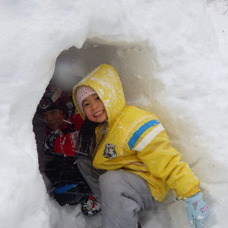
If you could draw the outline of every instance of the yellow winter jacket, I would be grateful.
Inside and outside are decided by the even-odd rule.
[[[122,85],[117,72],[112,66],[106,64],[102,64],[90,73],[73,88],[73,100],[81,116],[85,118],[79,107],[75,98],[77,87],[84,85],[89,86],[95,90],[104,104],[108,118],[107,123],[100,124],[96,130],[96,140],[97,144],[93,160],[93,166],[98,169],[111,170],[123,169],[123,170],[137,174],[147,181],[153,197],[158,201],[163,201],[170,188],[174,190],[179,198],[189,197],[200,191],[198,178],[192,172],[187,163],[181,161],[179,152],[171,146],[169,138],[156,115],[136,107],[126,105]]]

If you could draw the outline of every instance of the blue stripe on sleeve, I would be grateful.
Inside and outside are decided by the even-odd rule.
[[[138,130],[136,130],[128,142],[128,145],[131,150],[135,145],[140,136],[148,129],[151,127],[152,127],[159,124],[160,122],[156,120],[152,120],[145,123],[145,124],[141,126]]]

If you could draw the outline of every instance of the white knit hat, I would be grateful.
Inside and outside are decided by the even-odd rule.
[[[96,93],[91,87],[87,86],[81,86],[77,88],[76,93],[76,100],[78,105],[81,112],[84,113],[82,107],[82,103],[84,100],[84,99],[93,94],[97,94]]]

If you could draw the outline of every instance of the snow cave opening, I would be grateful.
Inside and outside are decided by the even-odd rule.
[[[143,108],[150,109],[151,105],[156,106],[156,102],[153,98],[159,86],[159,82],[153,78],[153,72],[156,70],[157,64],[154,51],[144,43],[137,43],[115,42],[114,43],[87,41],[80,49],[73,46],[66,50],[63,50],[56,59],[55,67],[53,75],[49,83],[49,85],[63,90],[71,95],[72,87],[89,72],[102,63],[106,63],[115,67],[118,72],[122,82],[126,98],[127,103],[137,105]],[[48,190],[50,183],[44,174],[44,169],[46,164],[51,158],[43,152],[42,143],[45,138],[45,130],[44,123],[38,115],[35,115],[33,119],[33,129],[35,134],[37,146],[39,169],[43,177],[43,178]]]

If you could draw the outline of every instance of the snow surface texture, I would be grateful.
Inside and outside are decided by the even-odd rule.
[[[97,227],[101,225],[100,215],[92,218],[85,218],[81,213],[79,207],[60,207],[48,197],[44,183],[39,171],[35,137],[33,131],[32,120],[38,103],[49,82],[70,92],[73,85],[88,72],[99,64],[106,63],[113,65],[119,72],[125,91],[128,103],[140,106],[157,114],[169,134],[173,144],[182,154],[183,160],[187,161],[201,181],[201,187],[205,198],[211,207],[211,215],[204,227],[222,228],[228,225],[228,178],[227,157],[228,145],[228,107],[227,103],[228,91],[228,30],[227,1],[173,0],[80,0],[38,1],[32,0],[10,1],[2,0],[0,4],[0,26],[1,30],[0,45],[0,81],[1,95],[0,99],[1,127],[0,138],[1,142],[0,177],[1,186],[0,203],[0,228],[60,228],[65,227],[72,228]],[[172,194],[154,211],[142,213],[140,218],[144,228],[189,227],[183,202],[173,203]]]

